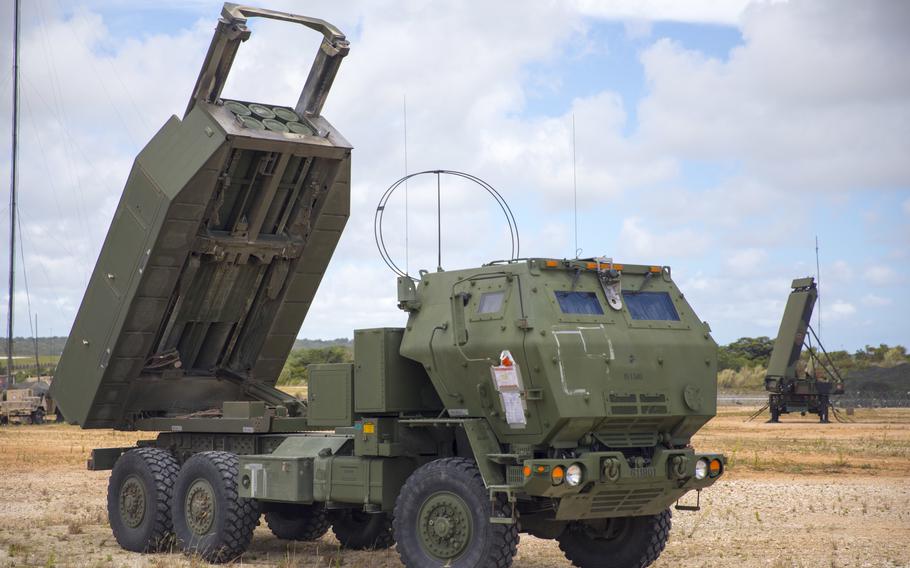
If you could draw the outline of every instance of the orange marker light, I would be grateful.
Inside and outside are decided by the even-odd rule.
[[[709,473],[712,478],[720,474],[721,470],[721,464],[720,460],[716,459],[712,459],[709,464]]]
[[[662,271],[661,267],[657,266],[651,266],[649,270],[652,273],[659,273]]]
[[[562,466],[557,466],[553,468],[551,474],[551,478],[554,485],[560,484],[564,481],[564,477],[565,473]]]
[[[589,262],[586,264],[586,268],[590,270],[594,270],[597,269],[597,264],[593,262]]]
[[[618,271],[622,271],[624,269],[624,265],[620,264],[614,264],[613,263],[612,268]]]
[[[530,466],[526,464],[523,468],[522,472],[524,477],[529,477],[531,476],[532,470]]]
[[[558,266],[558,261],[554,260],[548,260],[544,263],[547,267],[554,268]]]

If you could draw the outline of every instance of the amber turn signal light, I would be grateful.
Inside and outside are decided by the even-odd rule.
[[[716,477],[721,474],[722,466],[722,462],[718,459],[712,459],[709,463],[709,473],[710,477]]]
[[[556,466],[552,469],[551,476],[552,484],[557,485],[563,483],[565,476],[565,472],[563,466]]]

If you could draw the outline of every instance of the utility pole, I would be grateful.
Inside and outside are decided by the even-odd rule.
[[[13,332],[14,312],[15,244],[17,203],[16,198],[18,175],[17,169],[18,163],[19,94],[19,38],[20,16],[20,0],[14,1],[13,62],[13,79],[12,84],[13,96],[11,132],[11,150],[10,211],[9,268],[7,339],[7,388],[13,384]]]

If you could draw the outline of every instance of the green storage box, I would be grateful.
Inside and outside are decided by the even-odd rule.
[[[353,387],[353,365],[349,363],[337,364],[316,364],[308,366],[309,375],[308,384],[308,408],[307,421],[308,425],[324,427],[343,427],[353,425],[354,420]]]
[[[355,330],[354,345],[354,409],[356,413],[365,414],[428,411],[440,410],[442,405],[425,370],[419,363],[401,356],[399,350],[404,332],[404,328],[377,328],[371,329]]]

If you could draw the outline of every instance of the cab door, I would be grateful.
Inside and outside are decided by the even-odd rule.
[[[491,275],[480,275],[462,281],[453,286],[452,305],[453,335],[456,346],[469,370],[469,376],[476,380],[474,393],[485,415],[490,416],[494,428],[502,435],[538,434],[541,429],[535,400],[527,400],[527,392],[535,388],[523,347],[525,331],[517,324],[526,317],[521,310],[521,292],[519,276],[510,274]],[[500,353],[508,349],[517,360],[525,394],[521,397],[527,406],[526,418],[527,422],[522,428],[513,428],[505,421],[503,404],[492,380],[491,367],[499,364]]]

